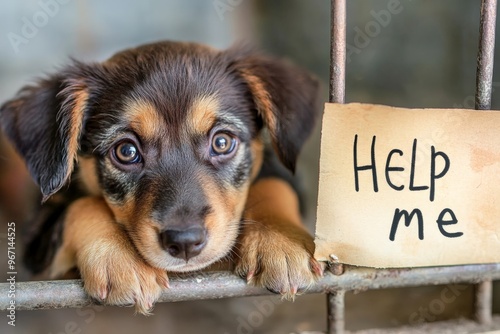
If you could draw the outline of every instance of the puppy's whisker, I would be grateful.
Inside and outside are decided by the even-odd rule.
[[[234,248],[236,247],[232,247],[227,255],[225,256],[226,260],[231,260],[233,256],[234,256],[239,259],[241,259],[241,256],[236,252]]]
[[[258,224],[259,222],[255,220],[247,219],[242,219],[240,223],[245,225]]]
[[[246,220],[242,220],[242,227],[244,228],[247,226],[253,226],[257,227],[261,229],[268,230],[268,231],[272,229],[270,225],[269,227],[268,224],[259,221],[244,219]]]

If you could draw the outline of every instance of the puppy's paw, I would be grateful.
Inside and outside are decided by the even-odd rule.
[[[237,274],[246,278],[248,283],[264,287],[274,292],[279,293],[286,299],[293,300],[297,293],[307,288],[323,275],[324,266],[313,258],[314,243],[312,237],[303,229],[294,225],[275,225],[269,226],[256,222],[247,224],[244,232],[240,238],[240,242],[238,250],[239,258],[235,269]]]
[[[102,242],[97,241],[87,247],[78,255],[78,265],[84,284],[84,288],[91,297],[104,303],[112,305],[134,305],[137,312],[145,315],[149,315],[155,303],[160,296],[162,291],[169,286],[167,273],[163,270],[151,267],[142,260],[129,245],[107,240]]]

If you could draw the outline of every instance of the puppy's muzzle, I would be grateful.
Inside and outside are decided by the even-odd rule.
[[[166,230],[160,234],[160,240],[163,247],[171,256],[187,261],[200,253],[206,245],[207,238],[206,237],[206,229],[202,227],[191,227],[183,230],[175,229],[170,229]]]

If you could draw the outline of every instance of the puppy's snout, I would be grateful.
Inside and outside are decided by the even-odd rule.
[[[194,227],[183,230],[173,230],[173,229],[162,232],[160,236],[163,248],[171,255],[177,258],[183,259],[187,261],[201,252],[205,246],[206,242],[206,230],[201,227]]]

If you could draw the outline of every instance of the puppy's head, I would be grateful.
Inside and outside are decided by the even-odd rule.
[[[263,155],[262,128],[267,127],[273,146],[284,165],[293,171],[298,152],[313,127],[317,84],[306,73],[288,64],[254,54],[240,48],[218,51],[196,44],[163,42],[124,51],[103,63],[89,64],[75,63],[53,76],[21,90],[17,97],[0,108],[0,121],[3,128],[25,160],[45,199],[57,192],[68,183],[73,172],[77,173],[72,182],[80,182],[90,195],[104,197],[119,223],[128,234],[138,251],[151,265],[173,271],[188,271],[203,268],[226,255],[235,241],[249,186],[259,172]]]

